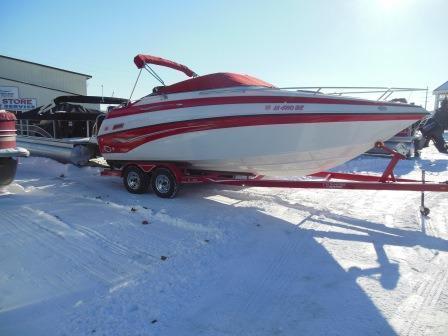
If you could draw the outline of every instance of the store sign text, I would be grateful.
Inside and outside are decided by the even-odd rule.
[[[35,98],[20,98],[12,99],[4,98],[0,100],[0,109],[15,111],[24,111],[36,108],[37,106],[37,99]]]

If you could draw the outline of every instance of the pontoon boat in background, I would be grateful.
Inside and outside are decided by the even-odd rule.
[[[99,110],[86,107],[80,104],[96,104],[94,105],[103,104],[114,105],[126,103],[126,99],[111,97],[81,96],[61,96],[56,98],[52,104],[42,106],[32,110],[17,114],[18,143],[29,150],[33,156],[39,156],[48,157],[64,163],[72,163],[78,165],[86,164],[91,159],[99,155],[98,148],[95,135],[106,113]]]

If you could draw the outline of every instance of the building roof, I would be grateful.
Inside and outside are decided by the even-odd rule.
[[[0,58],[3,58],[17,61],[21,62],[35,65],[47,68],[65,72],[83,76],[87,78],[88,79],[92,78],[92,76],[87,74],[80,73],[68,70],[50,66],[33,62],[28,61],[11,57],[2,55],[0,55]]]
[[[441,85],[432,92],[435,93],[443,91],[448,91],[448,81],[446,82],[445,83]]]

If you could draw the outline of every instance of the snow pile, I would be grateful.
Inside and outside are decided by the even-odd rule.
[[[152,195],[133,195],[126,192],[119,178],[100,177],[98,168],[80,168],[40,158],[21,159],[15,183],[7,188],[8,194],[0,196],[0,335],[330,335],[446,335],[448,331],[448,200],[447,194],[427,193],[427,204],[431,209],[430,219],[422,219],[418,211],[420,193],[406,192],[272,189],[266,188],[235,188],[223,186],[185,186],[176,199],[164,200]],[[405,177],[419,178],[421,169],[428,170],[427,179],[448,180],[448,157],[431,148],[424,151],[421,159],[401,162],[396,173]],[[360,157],[336,169],[348,172],[381,172],[388,161],[382,158]]]

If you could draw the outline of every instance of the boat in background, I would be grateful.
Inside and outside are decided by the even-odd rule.
[[[126,99],[111,97],[87,96],[61,96],[54,99],[53,103],[28,111],[17,114],[18,120],[17,124],[18,132],[17,142],[30,151],[31,155],[51,158],[63,163],[72,163],[76,165],[83,165],[88,163],[90,159],[97,157],[99,153],[95,135],[106,113],[99,110],[99,104],[116,105],[126,103]]]
[[[419,156],[417,145],[421,137],[417,133],[417,128],[421,121],[417,121],[417,122],[402,130],[395,135],[383,143],[389,148],[393,148],[409,159]],[[381,148],[373,147],[366,152],[367,155],[380,156],[389,156],[390,154]]]
[[[236,172],[276,176],[303,176],[330,169],[363,153],[378,141],[383,141],[427,115],[427,111],[420,106],[395,102],[378,101],[323,94],[319,91],[279,89],[268,83],[250,76],[231,73],[220,73],[198,76],[186,66],[160,58],[147,55],[136,55],[134,62],[141,72],[144,68],[161,82],[162,86],[155,87],[151,94],[108,112],[101,126],[98,135],[99,150],[110,166],[119,168],[131,162],[169,162],[200,170]],[[154,64],[169,67],[180,71],[193,78],[167,86],[148,64]]]

